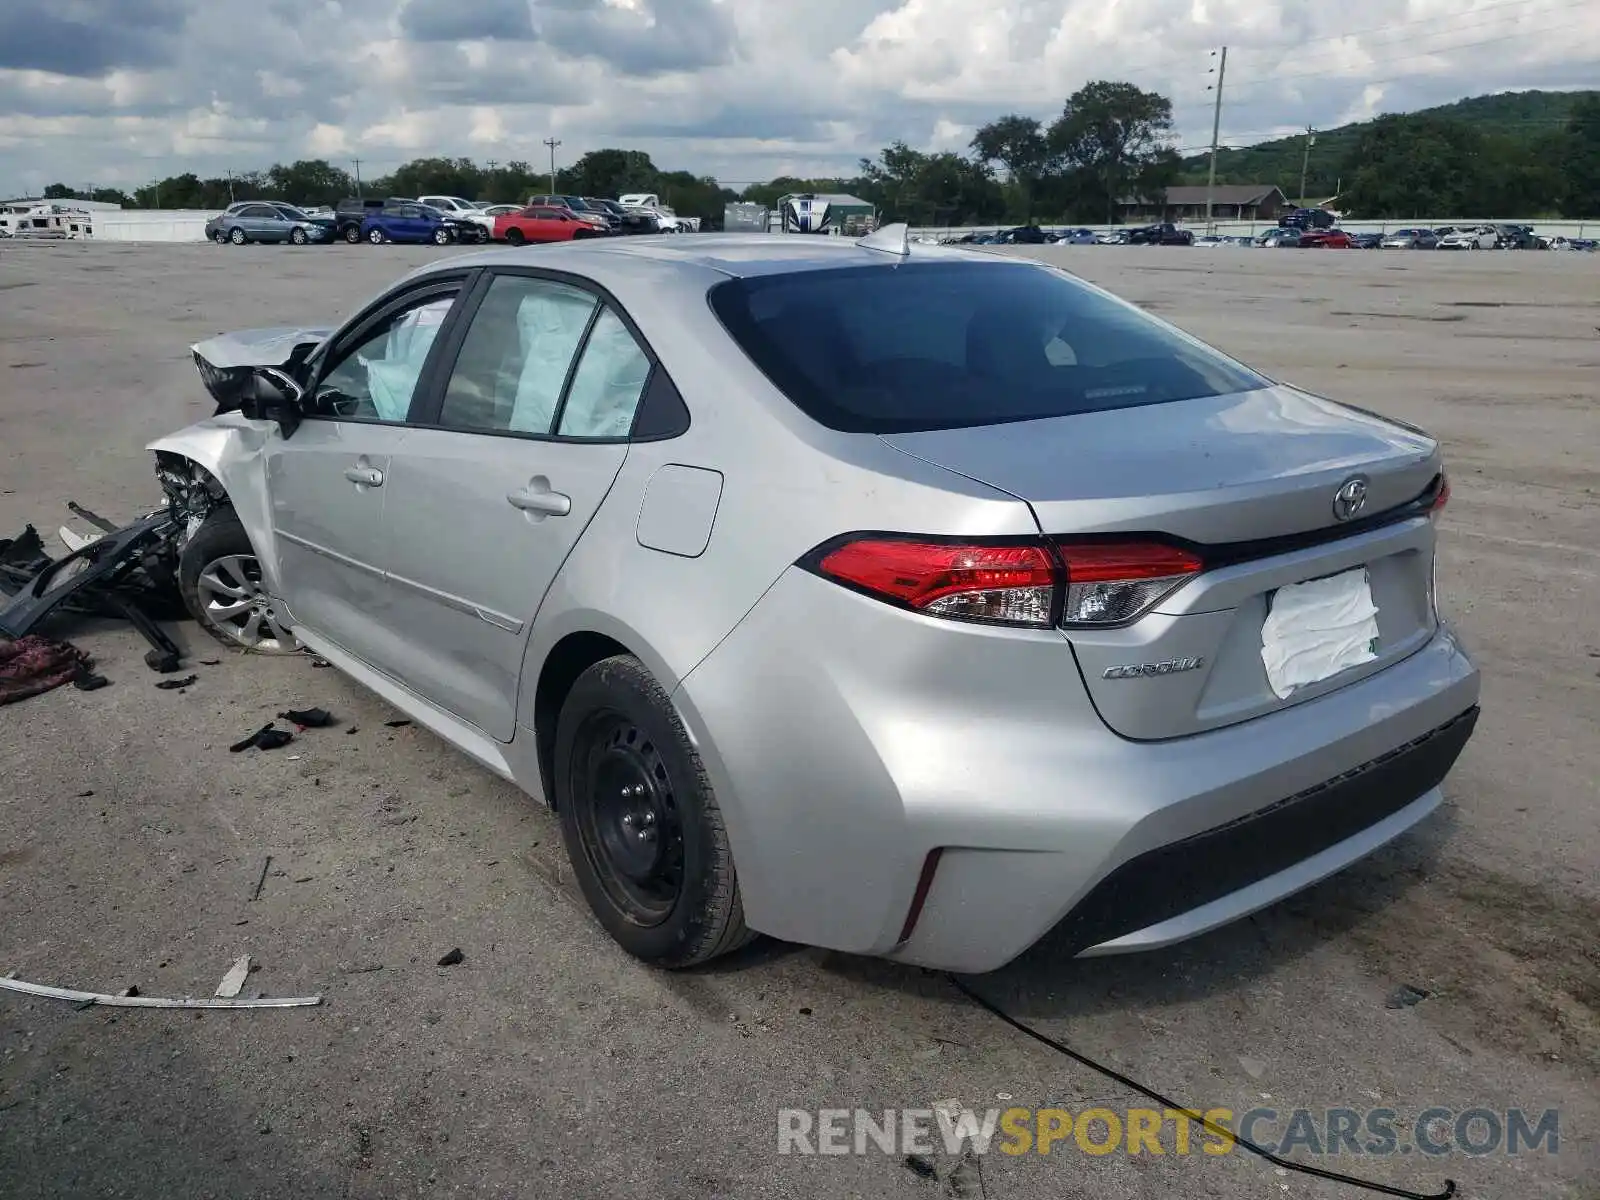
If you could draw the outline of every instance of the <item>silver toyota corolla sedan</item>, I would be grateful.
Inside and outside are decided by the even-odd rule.
[[[180,578],[193,614],[218,638],[265,652],[308,648],[558,813],[575,874],[601,923],[627,951],[663,967],[702,963],[761,932],[803,943],[969,972],[999,968],[1052,930],[1068,952],[1099,955],[1163,946],[1243,916],[1347,866],[1428,816],[1478,716],[1479,674],[1437,611],[1434,582],[1435,518],[1449,496],[1437,443],[1420,430],[1277,383],[1064,271],[1030,260],[909,244],[897,228],[857,241],[825,236],[641,238],[447,258],[412,273],[336,329],[252,330],[194,347],[219,414],[154,444],[159,477],[188,522]]]

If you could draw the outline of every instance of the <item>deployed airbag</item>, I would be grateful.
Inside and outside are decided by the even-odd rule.
[[[1299,688],[1327,679],[1346,669],[1375,659],[1379,635],[1369,577],[1364,567],[1329,577],[1286,586],[1275,592],[1262,631],[1262,658],[1272,691],[1282,700]]]

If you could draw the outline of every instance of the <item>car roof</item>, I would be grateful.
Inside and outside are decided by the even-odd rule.
[[[895,254],[863,247],[853,239],[827,235],[698,234],[645,236],[484,251],[434,262],[414,273],[419,276],[439,270],[493,265],[540,266],[582,274],[604,284],[607,276],[629,276],[659,272],[664,264],[734,279],[825,269],[875,266],[892,267],[906,260]],[[993,256],[981,257],[970,252],[912,242],[909,255],[913,261],[936,260],[1030,265],[1035,260]]]

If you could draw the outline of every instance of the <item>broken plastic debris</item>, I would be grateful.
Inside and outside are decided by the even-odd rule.
[[[165,680],[158,682],[154,685],[158,690],[178,690],[186,688],[197,682],[197,676],[192,674],[181,678]]]
[[[230,752],[239,753],[253,746],[264,751],[279,748],[291,742],[294,735],[290,732],[276,729],[273,723],[269,722],[246,738],[230,746]]]
[[[1272,596],[1269,615],[1263,623],[1261,656],[1272,691],[1280,699],[1285,699],[1298,688],[1325,680],[1347,669],[1375,659],[1379,633],[1368,573],[1362,568],[1329,577],[1283,586]]]
[[[28,982],[12,976],[0,978],[0,989],[77,1003],[84,1007],[103,1006],[194,1009],[286,1008],[319,1005],[322,1001],[321,994],[305,997],[265,997],[244,999],[147,997],[140,995],[118,995],[81,991]]]
[[[304,710],[289,710],[278,713],[278,717],[289,721],[303,728],[322,728],[331,724],[333,719],[331,715],[327,710],[320,708],[312,708]]]
[[[230,998],[238,996],[250,972],[251,959],[248,954],[237,959],[223,977],[214,994],[220,998]]]

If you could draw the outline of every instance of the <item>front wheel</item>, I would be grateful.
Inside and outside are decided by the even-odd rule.
[[[242,523],[230,507],[211,513],[185,545],[179,557],[178,581],[180,593],[188,611],[207,633],[232,648],[267,654],[292,654],[300,648],[290,628],[280,616],[276,600],[267,592],[260,563]]]
[[[522,230],[513,227],[507,231],[505,238],[506,242],[513,247],[520,247],[524,245],[526,241],[526,237]]]
[[[442,227],[435,230],[432,235],[432,240],[435,245],[443,246],[449,244],[451,239],[449,231]]]
[[[362,239],[361,231],[358,225],[353,224],[346,227],[343,234],[344,240],[351,245],[358,244]]]
[[[248,240],[248,239],[242,228],[236,227],[228,235],[229,241],[236,246],[243,246]]]
[[[373,228],[365,235],[368,242],[375,245],[382,244],[388,240],[387,236],[381,228]]]
[[[666,692],[636,658],[623,655],[600,661],[579,676],[563,704],[557,724],[553,782],[566,850],[588,904],[611,936],[632,955],[659,967],[678,968],[700,964],[749,942],[729,840],[704,767]]]

